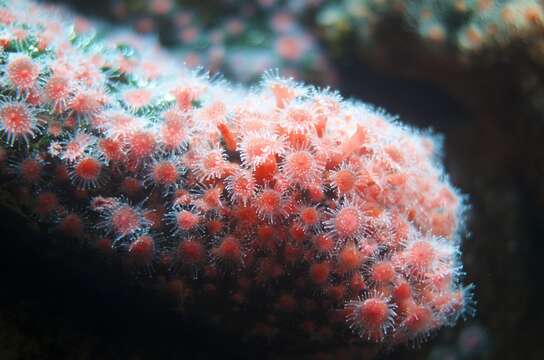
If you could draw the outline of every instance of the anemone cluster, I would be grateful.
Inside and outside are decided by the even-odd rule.
[[[406,127],[382,111],[356,101],[345,100],[336,92],[302,84],[266,71],[258,87],[249,89],[210,78],[204,71],[188,70],[156,44],[124,31],[108,33],[58,8],[22,1],[5,1],[0,9],[1,78],[0,131],[3,137],[1,191],[18,199],[12,205],[58,232],[81,240],[123,259],[132,270],[162,282],[172,295],[184,302],[184,311],[193,311],[193,304],[206,307],[205,313],[225,327],[242,320],[243,335],[273,338],[278,335],[297,333],[316,342],[397,344],[421,340],[440,327],[453,325],[460,316],[471,312],[471,286],[463,286],[460,251],[465,205],[463,196],[451,186],[439,162],[439,143],[435,136]]]

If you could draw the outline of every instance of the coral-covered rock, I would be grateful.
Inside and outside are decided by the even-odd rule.
[[[288,334],[306,335],[318,342],[395,344],[424,339],[431,331],[452,324],[471,307],[471,287],[461,285],[460,243],[465,203],[459,192],[450,185],[438,161],[439,147],[435,137],[403,126],[387,114],[357,101],[343,100],[337,93],[300,84],[268,71],[257,88],[248,89],[209,79],[206,74],[185,69],[155,45],[124,31],[98,37],[87,22],[27,1],[14,1],[2,8],[2,101],[0,105],[0,128],[5,138],[7,161],[2,161],[2,191],[18,195],[20,207],[66,235],[84,239],[101,249],[110,244],[134,271],[151,273],[184,303],[185,311],[204,305],[210,318],[245,335],[271,338]],[[150,62],[163,69],[160,73],[148,72]]]

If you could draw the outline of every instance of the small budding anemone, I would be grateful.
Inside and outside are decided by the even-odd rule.
[[[16,89],[22,91],[27,91],[34,87],[38,79],[40,72],[40,66],[32,59],[28,55],[22,54],[15,54],[10,56],[5,70],[9,83]]]
[[[186,210],[181,210],[176,216],[176,222],[179,229],[183,231],[189,231],[195,228],[198,224],[200,220],[199,216],[198,215]]]
[[[26,144],[39,133],[40,128],[34,109],[27,103],[21,100],[16,100],[2,99],[0,102],[0,129],[4,134],[7,143],[11,146],[17,141],[23,140]]]
[[[396,305],[390,303],[390,298],[386,297],[379,293],[375,292],[367,295],[357,300],[352,300],[345,305],[348,312],[347,319],[352,329],[360,334],[360,336],[370,341],[377,342],[382,340],[393,328],[396,315]]]
[[[180,242],[177,249],[177,256],[181,264],[187,266],[193,266],[193,267],[201,265],[206,261],[206,250],[201,242],[195,239],[190,238]]]
[[[70,102],[73,91],[73,87],[72,80],[68,76],[62,75],[54,75],[47,80],[43,90],[43,93],[46,100],[52,104],[52,107],[55,112],[61,113],[65,111],[68,103]]]
[[[395,278],[397,274],[394,265],[391,261],[385,260],[376,260],[369,266],[368,271],[368,276],[369,280],[375,283],[380,286],[392,283]]]
[[[180,179],[182,171],[175,158],[164,158],[155,160],[148,165],[148,173],[146,177],[146,182],[152,185],[160,187],[167,190],[175,188],[176,185]]]
[[[337,256],[338,262],[338,271],[341,273],[350,273],[356,271],[361,268],[362,264],[366,259],[363,252],[352,242],[345,245],[340,251]]]
[[[260,217],[266,220],[270,223],[274,223],[277,219],[282,217],[285,215],[284,208],[284,202],[283,195],[278,191],[270,188],[266,188],[258,194],[255,203],[257,207],[257,211]]]
[[[195,174],[199,181],[204,182],[208,180],[213,179],[221,178],[224,176],[226,168],[226,159],[225,150],[216,148],[214,149],[202,149],[198,155],[198,159],[196,165],[193,170]]]
[[[44,162],[38,157],[34,155],[26,157],[19,162],[13,163],[13,169],[17,176],[23,183],[36,185],[42,180],[44,173]]]
[[[189,120],[187,116],[179,110],[175,108],[167,110],[163,115],[164,121],[160,126],[159,133],[160,140],[165,149],[170,152],[180,152],[183,150],[189,139]]]
[[[86,156],[77,161],[74,165],[71,173],[71,177],[75,184],[79,187],[85,189],[89,188],[93,188],[99,185],[100,180],[103,170],[103,166],[102,162],[98,159],[94,157],[90,156]]]
[[[302,205],[304,206],[300,206],[298,210],[299,224],[303,229],[316,228],[320,226],[321,222],[321,214],[320,209],[316,206],[306,206]]]
[[[34,211],[39,217],[43,219],[53,216],[58,209],[60,202],[57,195],[53,192],[45,191],[40,193],[36,199],[35,203],[35,207]]]
[[[256,182],[251,172],[241,169],[230,176],[226,178],[226,190],[228,191],[230,199],[233,203],[241,203],[245,205],[254,197],[256,190]]]
[[[150,131],[140,130],[129,135],[127,141],[130,155],[135,159],[141,160],[150,157],[154,152],[157,145],[156,136]]]
[[[265,163],[277,155],[283,154],[285,148],[284,139],[272,132],[264,131],[260,131],[258,132],[244,133],[244,137],[238,142],[238,150],[240,153],[240,157],[244,166],[253,169]]]
[[[221,239],[218,245],[212,249],[212,253],[216,258],[219,263],[224,266],[239,266],[243,264],[243,251],[240,242],[235,236],[229,235]]]
[[[361,240],[363,233],[363,215],[360,207],[349,201],[345,200],[345,202],[336,209],[330,211],[330,219],[324,222],[325,229],[329,231],[331,235],[342,241],[349,239]]]
[[[307,108],[306,104],[293,102],[284,109],[281,115],[279,123],[288,133],[305,133],[309,132],[314,131],[316,126],[317,120],[313,113]]]
[[[335,188],[339,195],[345,195],[349,194],[354,191],[357,184],[358,177],[355,171],[351,167],[342,165],[337,171],[334,171],[331,175],[331,185]]]
[[[280,168],[283,172],[287,180],[294,184],[297,184],[303,187],[310,185],[316,181],[321,181],[320,177],[323,171],[324,167],[315,156],[309,150],[303,149],[292,151],[286,154],[284,161]]]
[[[128,251],[131,258],[139,265],[145,266],[149,266],[152,262],[154,256],[155,250],[155,242],[151,236],[146,234],[140,236],[134,241],[130,245]]]
[[[103,220],[98,225],[114,235],[116,240],[118,240],[130,237],[149,227],[149,221],[145,219],[143,212],[139,207],[135,207],[112,198],[107,204],[96,208],[102,216]]]

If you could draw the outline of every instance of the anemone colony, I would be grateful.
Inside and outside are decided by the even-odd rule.
[[[122,31],[106,33],[95,30],[89,22],[59,9],[24,1],[7,1],[0,8],[1,79],[0,130],[3,136],[1,191],[18,197],[18,208],[67,236],[83,239],[101,249],[110,249],[133,268],[164,280],[171,292],[184,301],[186,311],[191,311],[191,304],[211,304],[208,310],[215,318],[226,319],[233,309],[244,309],[252,314],[243,325],[247,335],[271,337],[292,331],[308,335],[313,341],[394,344],[421,340],[438,328],[452,324],[470,309],[471,287],[461,285],[460,247],[464,205],[463,197],[449,183],[439,163],[436,137],[407,128],[391,117],[360,102],[344,100],[334,91],[307,86],[268,71],[257,88],[247,89],[209,78],[205,72],[187,70],[154,43]]]

